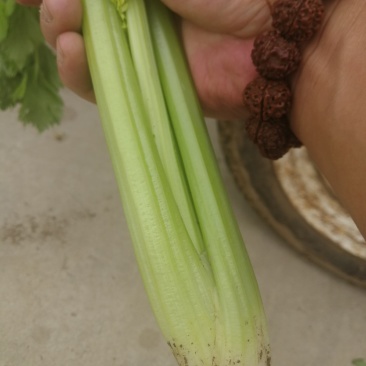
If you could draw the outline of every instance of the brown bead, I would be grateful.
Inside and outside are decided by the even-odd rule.
[[[291,131],[288,122],[286,118],[279,120],[269,122],[265,122],[257,119],[251,118],[246,123],[245,128],[249,139],[257,145],[262,156],[272,160],[276,160],[282,157],[292,147],[291,140]]]
[[[286,115],[289,111],[291,106],[291,92],[286,82],[282,81],[268,80],[262,77],[258,77],[248,84],[244,91],[243,98],[244,103],[252,115],[254,117],[266,121],[273,119],[279,119]]]
[[[277,30],[274,30],[265,32],[257,37],[254,43],[254,47],[252,51],[252,60],[260,75],[266,78],[273,79],[282,79],[289,75],[297,69],[301,59],[301,54],[295,42],[288,41],[283,38]]]
[[[257,135],[260,127],[263,122],[260,119],[252,117],[249,117],[245,122],[245,128],[248,138],[255,143],[257,142]]]
[[[321,25],[325,9],[322,0],[278,0],[273,4],[272,11],[273,22],[272,24],[275,29],[279,30],[283,37],[289,40],[297,42],[303,42],[308,40],[313,37]]]

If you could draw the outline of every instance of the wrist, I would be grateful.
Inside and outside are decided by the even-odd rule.
[[[306,47],[302,64],[293,82],[293,106],[291,114],[291,126],[294,132],[304,144],[314,162],[327,179],[338,197],[351,214],[363,233],[366,234],[366,227],[362,227],[364,220],[364,202],[366,202],[366,194],[363,189],[366,178],[365,166],[366,162],[366,146],[365,142],[366,130],[366,62],[364,45],[366,41],[366,3],[362,0],[347,1],[343,0],[337,0],[328,5],[325,22],[318,36]]]
[[[355,0],[351,2],[342,0],[335,0],[328,5],[324,22],[318,34],[304,49],[302,63],[292,82],[293,98],[293,104],[291,114],[291,126],[296,134],[307,147],[312,146],[324,135],[328,136],[327,143],[330,136],[337,135],[343,130],[352,126],[344,121],[355,119],[359,113],[358,108],[364,109],[365,102],[357,104],[357,100],[363,100],[366,80],[366,63],[364,47],[366,40],[366,3],[362,0]]]

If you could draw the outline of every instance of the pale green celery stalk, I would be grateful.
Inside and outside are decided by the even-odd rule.
[[[226,365],[228,355],[239,360],[245,365],[256,365],[256,359],[260,354],[262,358],[258,364],[266,364],[269,351],[266,321],[255,277],[223,185],[205,125],[202,118],[202,114],[192,82],[180,44],[166,8],[159,1],[149,0],[147,2],[152,36],[164,92],[188,182],[191,191],[198,220],[206,247],[209,262],[211,266],[218,295],[218,307],[216,311],[216,336],[218,365]]]
[[[161,160],[176,202],[183,219],[184,223],[197,250],[204,258],[204,248],[202,245],[202,237],[196,221],[191,199],[179,154],[177,150],[176,143],[170,123],[169,116],[159,78],[157,67],[155,60],[152,42],[149,31],[147,16],[143,0],[128,1],[127,29],[132,58],[140,87],[143,100],[149,115],[149,122]]]
[[[211,350],[206,347],[204,342],[215,342],[211,328],[215,318],[214,307],[212,301],[214,286],[211,275],[203,265],[189,236],[171,191],[158,154],[151,131],[147,126],[147,117],[129,51],[126,37],[123,31],[118,17],[111,2],[103,0],[84,0],[84,17],[83,32],[99,109],[127,220],[141,272],[150,301],[159,323],[165,335],[172,343],[189,347],[192,353],[198,353],[202,359],[210,359]]]
[[[141,272],[156,318],[180,365],[188,366],[269,365],[267,334],[262,306],[256,282],[237,226],[226,196],[183,55],[166,9],[156,0],[147,1],[154,49],[151,45],[146,24],[146,14],[141,0],[128,0],[129,9],[122,14],[128,28],[129,42],[113,4],[107,0],[83,0],[85,13],[83,29],[91,71],[101,117],[135,250]],[[153,50],[155,51],[162,85],[157,78]],[[154,99],[147,103],[145,91],[154,94]],[[124,11],[126,2],[119,0],[113,0]],[[170,116],[171,126],[167,127],[166,115]],[[145,83],[142,76],[153,75]],[[179,183],[175,186],[175,176]]]

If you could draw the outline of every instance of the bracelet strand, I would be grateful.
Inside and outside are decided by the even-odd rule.
[[[245,122],[245,128],[249,139],[257,145],[261,154],[266,158],[274,160],[281,158],[289,149],[303,145],[292,132],[288,118],[292,102],[292,95],[289,78],[298,68],[301,61],[301,47],[314,36],[321,25],[325,10],[322,0],[277,0],[273,5],[271,10],[272,16],[272,29],[261,34],[255,39],[251,57],[259,76],[247,85],[243,93],[243,101],[250,113],[250,117]]]

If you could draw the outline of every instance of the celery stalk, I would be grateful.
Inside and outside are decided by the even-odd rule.
[[[128,36],[133,62],[136,72],[142,95],[146,108],[149,112],[149,122],[162,163],[175,199],[177,203],[186,227],[197,250],[202,252],[204,248],[200,247],[202,240],[197,221],[193,219],[195,217],[191,199],[179,154],[169,118],[169,113],[165,101],[162,88],[160,84],[159,76],[154,54],[152,40],[150,36],[147,16],[143,0],[129,1],[127,22]]]
[[[183,54],[168,12],[158,0],[83,0],[85,14],[83,29],[88,57],[102,122],[136,255],[150,302],[161,329],[179,364],[185,366],[268,365],[270,360],[265,318],[255,278],[236,223],[226,195]]]

